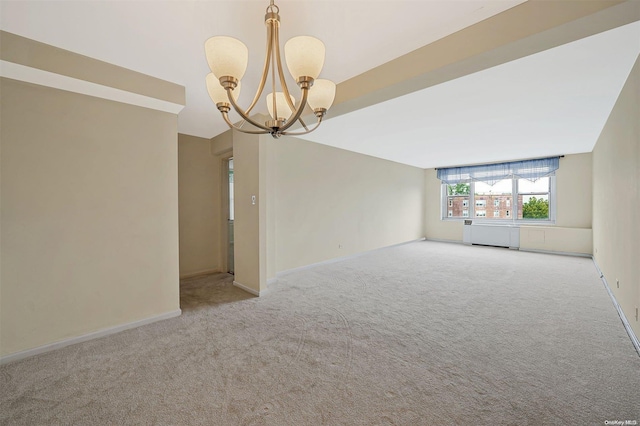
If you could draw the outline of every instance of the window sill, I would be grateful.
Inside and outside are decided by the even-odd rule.
[[[523,219],[515,220],[496,220],[477,218],[441,218],[442,221],[451,222],[463,222],[466,220],[472,220],[474,224],[501,226],[555,226],[555,220],[527,220]]]

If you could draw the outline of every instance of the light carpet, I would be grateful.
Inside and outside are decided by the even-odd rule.
[[[423,241],[369,252],[358,257],[296,271],[281,276],[263,297],[255,298],[232,286],[232,276],[222,274],[186,280],[181,284],[182,316],[1,366],[0,423],[8,425],[110,425],[143,424],[172,425],[548,425],[603,425],[607,421],[640,420],[640,360],[590,259]]]

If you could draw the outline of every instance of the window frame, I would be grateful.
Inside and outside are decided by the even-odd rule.
[[[525,221],[535,223],[546,223],[551,222],[555,223],[556,214],[555,189],[555,176],[549,176],[549,191],[548,195],[549,207],[549,219],[520,219],[521,221]],[[515,191],[516,196],[525,195],[534,195],[539,193],[533,192],[520,192],[518,187],[518,183],[519,179],[515,179]],[[516,217],[521,213],[517,210],[514,217]],[[516,210],[518,203],[515,203],[514,210]]]
[[[477,207],[475,201],[475,182],[469,182],[470,187],[468,198],[468,217],[448,217],[448,192],[446,183],[441,183],[441,220],[446,221],[460,221],[473,219],[474,223],[491,224],[553,225],[556,224],[557,207],[556,196],[556,176],[549,176],[549,219],[518,219],[519,212],[518,205],[518,177],[507,178],[512,180],[512,195],[511,199],[515,201],[509,205],[510,218],[493,218],[488,216],[482,217],[476,216]],[[480,210],[488,210],[486,206]]]

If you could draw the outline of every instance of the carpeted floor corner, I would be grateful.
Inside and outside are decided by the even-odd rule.
[[[181,283],[182,316],[65,348],[0,367],[0,424],[7,425],[433,425],[445,424],[498,425],[603,425],[608,420],[637,420],[640,424],[640,360],[590,259],[422,241],[375,251],[350,259],[284,274],[260,299],[232,286],[232,275],[221,274],[187,280]]]

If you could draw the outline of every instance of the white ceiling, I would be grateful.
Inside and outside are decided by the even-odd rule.
[[[310,140],[421,167],[430,167],[590,151],[640,50],[640,27],[636,23],[487,70],[355,112],[327,120],[319,130],[304,137]],[[0,27],[4,30],[186,86],[187,106],[179,115],[179,132],[209,138],[228,129],[206,93],[204,78],[208,71],[203,49],[204,40],[215,35],[230,35],[243,40],[250,50],[249,68],[244,79],[240,105],[248,104],[258,80],[264,52],[265,34],[263,19],[268,0],[240,1],[12,1],[0,0]],[[322,39],[328,49],[322,77],[341,82],[429,43],[519,4],[525,0],[361,1],[284,0],[275,2],[280,6],[282,43],[292,36],[306,34]]]
[[[422,168],[440,167],[588,152],[592,150],[640,51],[640,21],[570,43],[385,102],[328,120],[305,139]]]
[[[244,78],[240,104],[249,105],[257,86],[264,58],[266,31],[263,17],[269,0],[197,1],[184,0],[176,1],[12,1],[0,0],[0,26],[3,30],[186,86],[187,106],[179,115],[179,132],[209,138],[228,129],[207,94],[204,78],[209,71],[204,54],[204,41],[215,35],[230,35],[243,41],[250,50],[249,68]],[[445,36],[510,8],[525,0],[360,1],[278,0],[281,18],[281,45],[295,35],[312,35],[324,41],[327,50],[325,66],[321,76],[339,83]]]

